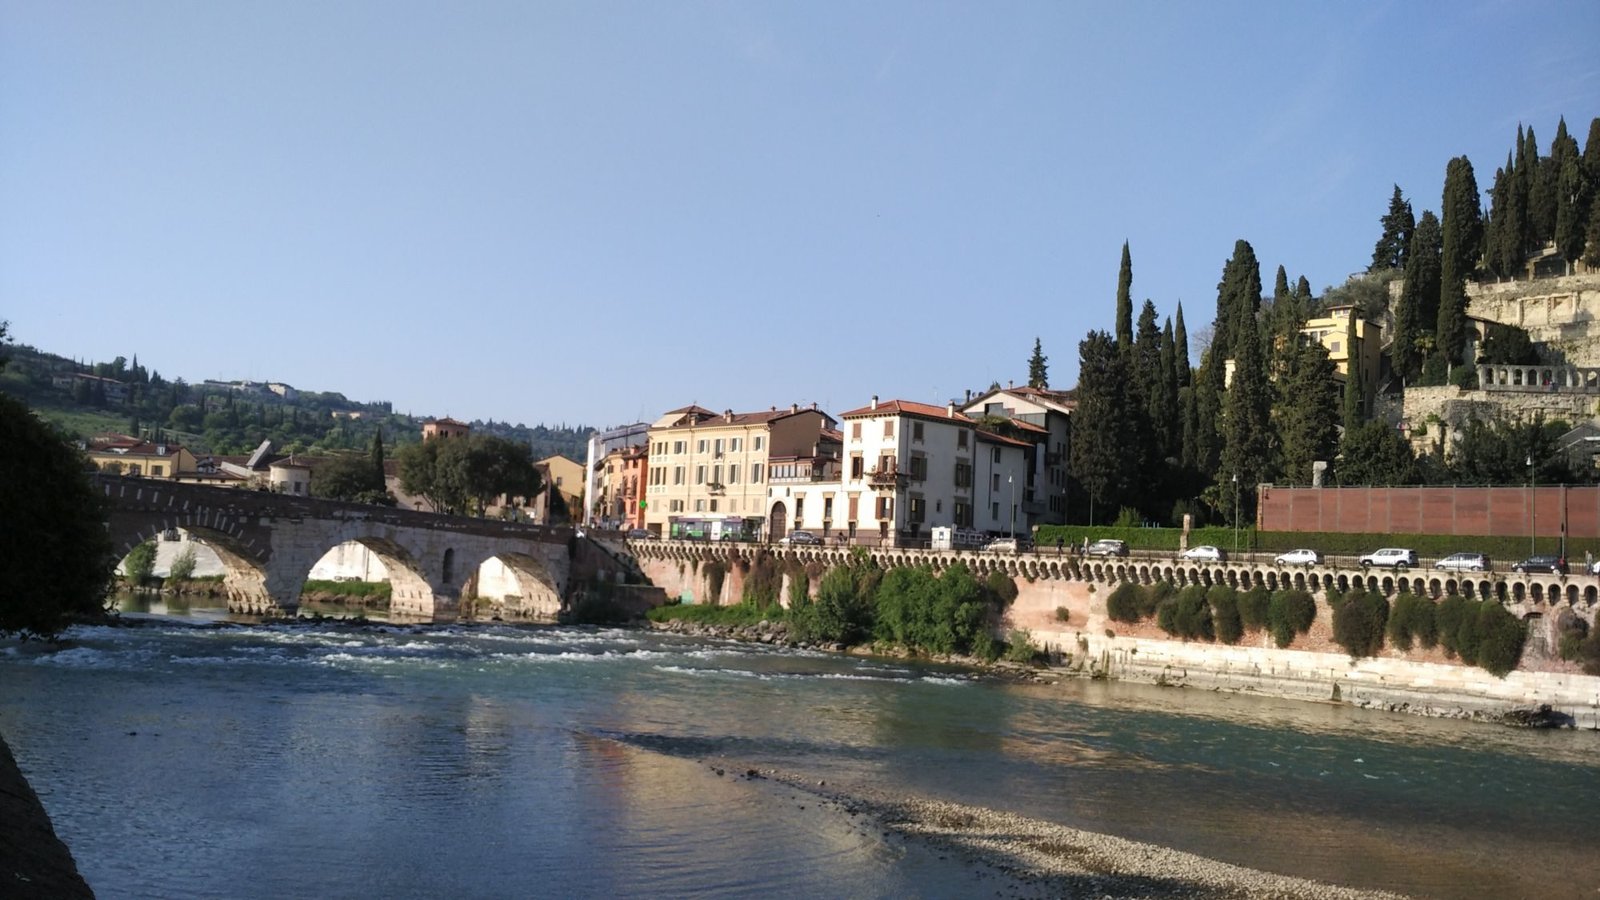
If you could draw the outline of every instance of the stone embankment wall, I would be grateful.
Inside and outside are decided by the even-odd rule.
[[[1519,327],[1527,331],[1534,342],[1546,344],[1550,352],[1546,362],[1585,366],[1600,366],[1600,274],[1592,273],[1564,277],[1471,286],[1468,293],[1468,315]]]
[[[1522,668],[1502,678],[1450,659],[1439,649],[1401,653],[1386,649],[1380,657],[1352,660],[1332,639],[1332,613],[1319,594],[1317,617],[1309,633],[1298,638],[1290,649],[1278,649],[1266,633],[1247,633],[1240,645],[1170,640],[1151,620],[1132,625],[1111,620],[1106,614],[1107,585],[1065,580],[1018,581],[1019,595],[1005,613],[1004,627],[1028,629],[1035,643],[1070,654],[1073,668],[1122,680],[1179,685],[1295,699],[1348,702],[1360,706],[1453,717],[1494,716],[1513,710],[1549,704],[1554,710],[1573,716],[1579,727],[1600,729],[1600,677],[1583,675],[1575,665],[1551,657],[1544,649],[1554,641],[1536,630],[1554,628],[1556,616],[1530,620],[1531,632]],[[1066,611],[1066,623],[1060,622],[1058,608]]]

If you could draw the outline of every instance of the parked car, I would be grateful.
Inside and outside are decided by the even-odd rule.
[[[1219,562],[1224,561],[1226,557],[1225,552],[1216,546],[1208,545],[1198,545],[1181,552],[1180,558],[1186,560],[1212,561]]]
[[[1589,574],[1593,575],[1600,576],[1600,560],[1597,560],[1589,565]]]
[[[997,552],[1017,552],[1019,548],[1018,542],[1015,538],[1003,537],[991,540],[984,545],[983,549],[988,551]]]
[[[1311,549],[1294,549],[1278,555],[1273,561],[1278,565],[1307,565],[1320,564],[1322,560],[1321,552]]]
[[[634,540],[652,540],[656,539],[656,535],[647,529],[641,528],[635,528],[629,530],[626,535],[627,539]]]
[[[1086,556],[1124,557],[1128,555],[1128,549],[1125,541],[1114,539],[1101,539],[1090,544],[1086,551]]]
[[[812,532],[803,530],[794,530],[784,537],[780,539],[779,543],[785,545],[818,545],[822,543],[821,539],[817,535]]]
[[[1550,555],[1535,555],[1520,561],[1512,566],[1512,571],[1519,573],[1567,574],[1567,567],[1565,561],[1562,557]]]
[[[1418,564],[1418,558],[1415,550],[1407,548],[1383,548],[1364,555],[1359,558],[1360,565],[1364,567],[1370,566],[1401,569],[1413,567]]]
[[[1468,552],[1458,552],[1438,560],[1434,566],[1435,570],[1448,571],[1463,571],[1480,572],[1487,571],[1490,567],[1488,557],[1482,553]]]

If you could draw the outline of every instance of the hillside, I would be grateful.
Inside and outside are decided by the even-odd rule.
[[[122,356],[109,363],[83,364],[25,345],[8,346],[9,363],[0,374],[0,390],[20,398],[43,417],[78,438],[108,432],[142,434],[178,442],[201,454],[242,455],[269,438],[280,450],[309,453],[367,449],[380,429],[388,447],[419,440],[422,418],[395,413],[389,401],[354,402],[340,393],[299,390],[278,383],[190,383],[181,378],[170,379]],[[528,443],[536,459],[557,453],[582,461],[591,428],[473,421],[474,430]]]

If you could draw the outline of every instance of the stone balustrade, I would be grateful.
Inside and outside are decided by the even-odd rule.
[[[1571,366],[1485,365],[1477,366],[1480,389],[1489,392],[1540,392],[1600,394],[1600,368]]]

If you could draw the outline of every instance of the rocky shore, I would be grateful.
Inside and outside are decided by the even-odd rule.
[[[1309,900],[1355,900],[1359,898],[1399,898],[1398,894],[1354,889],[1254,870],[1163,847],[1072,828],[1001,811],[924,798],[891,796],[868,788],[838,786],[771,769],[742,768],[729,760],[706,762],[719,775],[726,773],[748,779],[769,779],[806,793],[885,838],[919,842],[993,876],[996,897],[1121,897],[1250,900],[1270,898],[1305,898]]]
[[[93,893],[79,873],[69,850],[56,835],[47,813],[18,767],[6,743],[0,737],[0,897],[24,899],[93,898]]]

